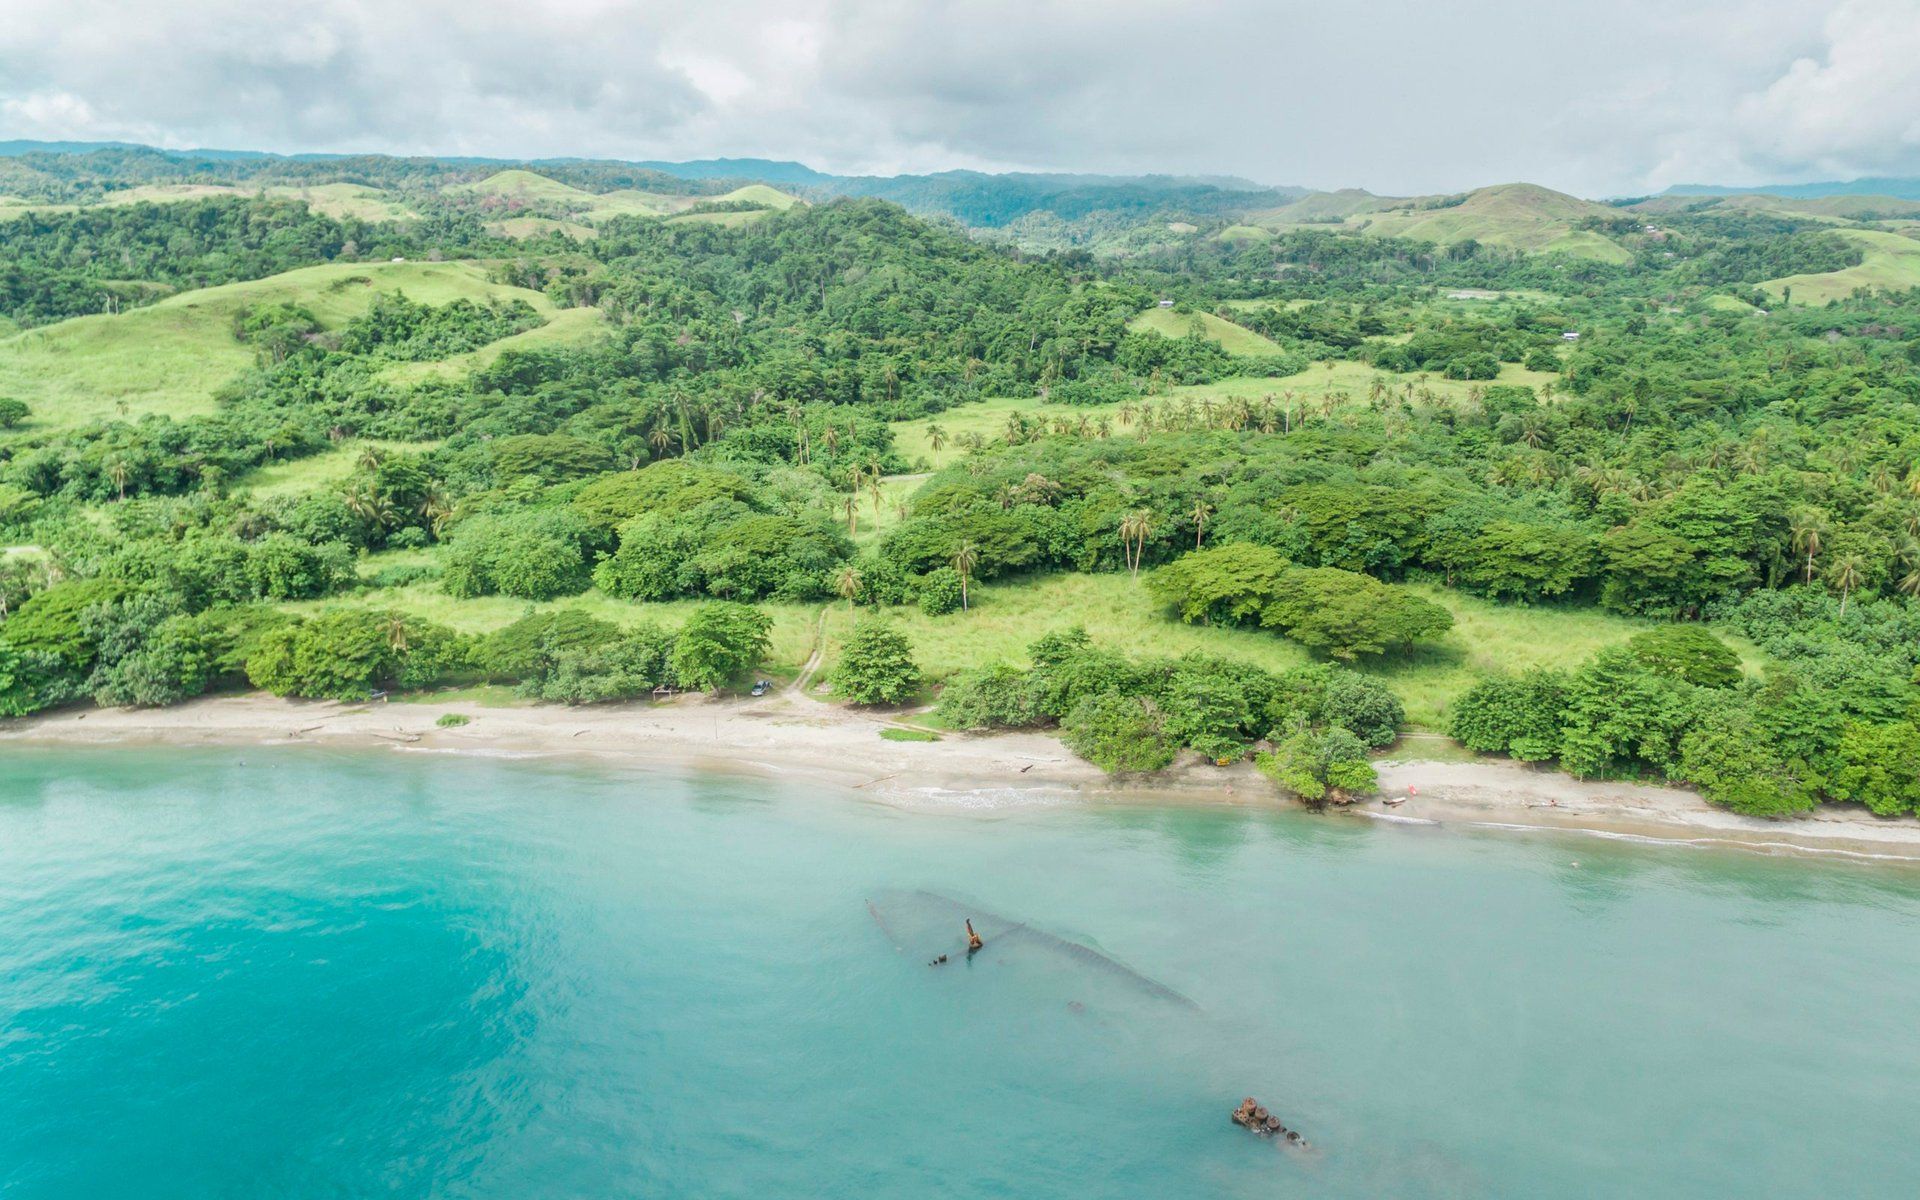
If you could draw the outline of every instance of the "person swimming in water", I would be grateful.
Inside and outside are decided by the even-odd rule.
[[[983,940],[974,929],[969,918],[965,922],[968,943],[967,948],[967,953],[969,957],[983,948]]]

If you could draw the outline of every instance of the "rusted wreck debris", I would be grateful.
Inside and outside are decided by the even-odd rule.
[[[1261,1136],[1282,1139],[1288,1145],[1304,1149],[1309,1145],[1301,1134],[1284,1126],[1278,1119],[1252,1097],[1246,1097],[1232,1115],[1233,1122]]]

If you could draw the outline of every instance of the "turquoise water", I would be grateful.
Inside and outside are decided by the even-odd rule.
[[[1920,871],[1543,836],[1480,834],[1282,813],[1082,807],[900,812],[824,788],[535,761],[304,751],[19,751],[0,759],[0,1196],[37,1197],[1481,1197],[1911,1196],[1920,1167]],[[1251,1092],[1318,1144],[1311,1157],[1284,1152],[1229,1125],[1228,1110]],[[925,960],[959,948],[958,912],[980,915],[988,949],[935,970]]]

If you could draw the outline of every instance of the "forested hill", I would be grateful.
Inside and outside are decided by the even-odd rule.
[[[1589,775],[1674,778],[1747,813],[1784,814],[1834,802],[1905,814],[1920,800],[1920,297],[1904,232],[1786,211],[1592,208],[1520,187],[1396,210],[1429,237],[1396,236],[1392,221],[1279,223],[1255,235],[1138,241],[1122,254],[1020,252],[874,198],[801,201],[768,187],[705,193],[583,188],[534,171],[494,171],[441,191],[224,190],[121,203],[26,205],[0,220],[8,333],[0,336],[0,714],[79,704],[163,704],[221,687],[354,699],[376,688],[478,688],[576,704],[726,686],[819,659],[848,703],[932,701],[950,728],[1058,727],[1073,748],[1112,770],[1151,770],[1190,750],[1218,762],[1253,755],[1290,792],[1321,801],[1366,790],[1369,753],[1409,726]],[[1604,259],[1487,241],[1469,230],[1503,217],[1573,221],[1620,252]]]

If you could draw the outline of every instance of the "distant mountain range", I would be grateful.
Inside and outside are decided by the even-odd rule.
[[[1841,225],[1920,221],[1920,179],[1889,178],[1745,188],[1682,184],[1648,199],[1595,202],[1527,183],[1500,184],[1448,195],[1385,197],[1354,188],[1331,192],[1263,185],[1240,177],[971,171],[889,176],[836,176],[794,161],[748,158],[636,162],[572,157],[535,159],[277,153],[212,149],[166,150],[120,142],[53,142],[0,140],[0,219],[47,206],[117,203],[256,191],[292,196],[368,219],[389,219],[438,198],[481,211],[494,231],[525,238],[560,229],[572,236],[592,236],[599,222],[625,214],[739,223],[744,209],[771,211],[792,202],[864,196],[890,201],[921,215],[944,217],[1030,250],[1087,250],[1104,254],[1133,254],[1199,237],[1239,246],[1308,229],[1402,238],[1450,246],[1467,242],[1625,265],[1640,251],[1635,221],[1686,214],[1756,212]],[[708,202],[726,202],[723,211],[690,212]]]
[[[1836,196],[1883,196],[1909,200],[1920,200],[1920,178],[1906,177],[1868,177],[1854,180],[1738,187],[1698,184],[1683,184],[1670,187],[1660,194],[1664,196],[1702,196],[1767,195],[1803,199]]]
[[[992,228],[1005,225],[1029,213],[1045,210],[1070,221],[1094,212],[1146,213],[1172,207],[1208,212],[1277,205],[1311,194],[1305,188],[1271,188],[1236,176],[1133,176],[1063,173],[991,173],[968,171],[892,176],[836,176],[798,162],[752,158],[723,158],[677,162],[550,158],[529,160],[436,156],[400,161],[431,162],[456,167],[519,167],[534,170],[568,168],[617,168],[692,181],[764,182],[825,198],[837,195],[873,197],[898,203],[912,211],[948,215],[970,225]],[[15,140],[0,142],[0,158],[18,158],[35,155],[75,156],[105,151],[161,156],[181,164],[320,163],[387,156],[331,154],[279,154],[257,151],[205,149],[166,150],[120,142],[51,142]]]

